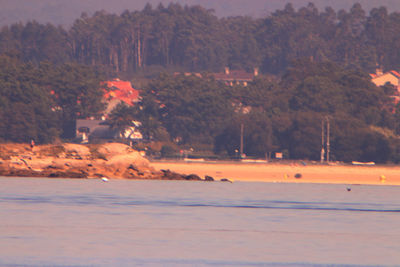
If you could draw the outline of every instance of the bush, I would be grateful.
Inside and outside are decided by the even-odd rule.
[[[171,157],[175,155],[177,151],[173,146],[169,145],[163,145],[161,149],[161,156],[164,157]]]

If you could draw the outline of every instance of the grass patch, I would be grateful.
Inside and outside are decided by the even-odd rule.
[[[91,158],[94,159],[100,159],[107,160],[105,155],[103,153],[99,152],[100,145],[95,144],[93,145],[88,145],[91,155]]]

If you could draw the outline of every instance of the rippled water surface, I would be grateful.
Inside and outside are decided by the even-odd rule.
[[[0,178],[0,266],[215,266],[400,266],[400,187],[381,186],[263,183],[237,183],[166,181],[117,181],[27,178]]]

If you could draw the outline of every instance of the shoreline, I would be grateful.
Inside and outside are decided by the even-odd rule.
[[[285,162],[271,162],[256,160],[242,162],[236,161],[207,161],[202,159],[188,160],[159,161],[147,159],[139,152],[126,145],[117,143],[111,143],[96,145],[64,144],[55,145],[44,145],[31,147],[27,144],[0,144],[0,175],[12,177],[38,177],[61,178],[86,178],[159,180],[231,181],[264,182],[299,183],[346,184],[393,185],[400,185],[400,165],[351,165],[337,164],[323,165],[316,162],[293,161]]]
[[[31,146],[27,144],[0,144],[0,175],[11,177],[32,177],[65,178],[101,179],[104,181],[111,179],[139,179],[144,180],[148,179],[159,180],[202,180],[201,178],[193,175],[186,176],[166,170],[157,171],[149,166],[149,161],[142,156],[139,152],[124,144],[116,143],[110,143],[95,145],[86,145],[65,143],[57,145],[49,145]]]
[[[334,184],[343,184],[378,185],[400,185],[400,166],[389,166],[381,165],[367,166],[345,165],[308,165],[296,164],[274,163],[217,162],[209,162],[205,161],[199,162],[169,161],[151,161],[150,164],[154,169],[168,169],[175,172],[186,174],[195,174],[199,176],[209,175],[218,180],[222,178],[227,178],[231,181],[285,183],[311,183]],[[299,174],[302,178],[296,178]]]

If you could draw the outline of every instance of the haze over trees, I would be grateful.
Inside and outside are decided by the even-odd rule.
[[[157,0],[137,0],[133,1],[125,0],[87,0],[83,1],[77,0],[36,0],[32,1],[20,0],[2,0],[0,12],[0,26],[21,22],[25,23],[30,20],[35,20],[41,23],[50,23],[56,25],[70,26],[80,13],[85,12],[91,15],[95,12],[100,10],[104,10],[110,13],[115,13],[119,14],[125,10],[142,10],[147,3],[156,6],[160,3],[166,6],[172,2],[182,5],[200,5],[207,9],[213,9],[218,17],[239,16],[263,17],[273,12],[278,9],[282,9],[287,3],[292,3],[296,9],[307,5],[311,1],[307,0],[298,0],[294,1],[288,0],[218,0]],[[313,3],[322,11],[326,6],[330,6],[337,11],[341,9],[349,10],[357,1],[362,3],[365,10],[369,12],[373,8],[379,6],[386,6],[391,12],[396,11],[400,11],[400,2],[393,0],[370,0],[366,1],[352,0],[333,1],[331,0],[314,0]]]
[[[292,59],[304,57],[312,58],[317,61],[330,60],[344,67],[358,68],[371,72],[378,66],[387,69],[399,69],[400,54],[396,53],[400,47],[400,13],[389,13],[385,7],[374,8],[367,15],[360,4],[356,4],[348,11],[343,10],[336,12],[330,8],[320,11],[312,4],[296,10],[289,4],[264,18],[238,17],[218,18],[211,11],[199,6],[186,7],[176,4],[171,4],[166,7],[162,5],[155,7],[148,5],[141,11],[125,11],[120,15],[110,14],[104,11],[96,12],[92,17],[84,14],[68,29],[48,24],[41,24],[34,21],[23,24],[13,24],[2,28],[0,32],[0,53],[16,55],[20,60],[37,64],[45,59],[56,64],[73,61],[82,64],[98,66],[120,73],[132,74],[146,67],[160,67],[185,71],[217,71],[226,66],[249,69],[257,66],[265,73],[282,74]]]
[[[371,83],[369,74],[379,67],[385,70],[400,69],[400,25],[400,13],[389,13],[385,7],[373,8],[368,15],[359,3],[346,10],[335,11],[332,7],[321,11],[312,4],[296,9],[290,4],[262,18],[240,17],[219,18],[211,11],[199,6],[182,6],[178,4],[160,5],[154,7],[148,5],[141,11],[126,11],[119,15],[100,11],[91,16],[83,14],[68,29],[50,24],[41,24],[35,21],[4,26],[0,32],[0,53],[3,64],[0,68],[0,103],[1,129],[0,138],[5,141],[27,142],[32,137],[46,143],[59,137],[72,137],[74,130],[73,124],[76,119],[100,115],[102,110],[100,80],[117,76],[134,78],[140,74],[161,72],[143,87],[141,103],[133,108],[120,107],[111,114],[113,122],[135,118],[142,122],[144,135],[149,139],[194,146],[211,145],[215,153],[233,156],[238,148],[241,124],[245,125],[245,154],[260,157],[282,150],[290,158],[319,159],[321,146],[321,121],[329,117],[332,125],[332,158],[346,161],[355,160],[384,162],[399,161],[400,143],[399,106],[395,105],[391,97],[396,91],[389,85],[380,88]],[[240,86],[229,87],[213,79],[210,73],[220,71],[225,67],[250,70],[258,66],[262,74],[246,87]],[[177,71],[202,73],[202,77],[171,74]],[[13,107],[23,105],[20,112],[13,112]],[[99,68],[106,76],[100,75]]]

